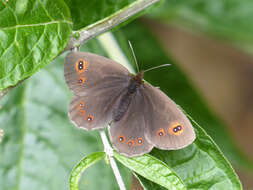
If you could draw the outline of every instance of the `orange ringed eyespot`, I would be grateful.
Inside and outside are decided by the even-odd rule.
[[[89,122],[92,122],[94,118],[93,116],[89,115],[86,120]]]
[[[157,135],[160,137],[165,136],[165,132],[164,129],[160,128],[162,129],[160,129],[157,131]]]
[[[123,136],[119,136],[118,138],[120,142],[124,142],[125,141],[125,137]]]
[[[86,79],[85,77],[82,77],[78,79],[78,84],[81,85],[85,83]]]
[[[75,69],[79,75],[80,74],[82,73],[86,70],[87,64],[88,63],[84,60],[80,58],[81,59],[78,59],[75,63]]]
[[[82,100],[79,104],[79,107],[82,108],[84,107],[84,102]]]
[[[127,146],[134,146],[134,140],[128,140],[127,144],[129,145]]]
[[[171,124],[168,131],[169,131],[170,134],[177,135],[181,135],[182,134],[184,130],[184,126],[181,124],[177,122],[175,122]]]
[[[143,139],[141,138],[137,138],[136,143],[138,145],[142,145],[143,143]]]
[[[78,111],[79,110],[83,110],[84,112],[84,102],[82,101],[81,100],[77,106]]]

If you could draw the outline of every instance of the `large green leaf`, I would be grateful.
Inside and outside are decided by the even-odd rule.
[[[131,23],[126,27],[122,28],[121,32],[115,32],[115,34],[122,47],[130,59],[132,59],[129,49],[126,45],[126,40],[130,40],[132,42],[140,68],[144,70],[153,66],[170,63],[172,66],[165,68],[158,69],[145,73],[144,78],[149,82],[155,86],[159,86],[162,91],[163,91],[179,105],[200,124],[219,146],[224,153],[232,163],[245,168],[251,169],[253,168],[252,161],[249,161],[241,152],[237,147],[230,134],[226,129],[225,124],[215,114],[210,111],[202,97],[199,94],[182,71],[177,66],[164,52],[154,37],[148,32],[148,28],[139,22]]]
[[[171,22],[189,27],[194,30],[198,30],[219,38],[223,40],[234,43],[240,47],[252,53],[253,51],[253,25],[252,21],[253,15],[253,1],[249,0],[242,0],[244,1],[236,0],[180,0],[163,0],[164,4],[151,15],[156,18],[157,18],[166,22]]]
[[[20,190],[65,190],[69,189],[69,176],[73,167],[77,163],[86,155],[96,151],[103,151],[103,146],[97,131],[91,132],[80,130],[70,123],[67,113],[69,103],[72,95],[66,86],[63,75],[63,65],[65,54],[43,69],[21,85],[9,92],[0,102],[2,108],[0,111],[0,126],[5,132],[2,143],[0,143],[0,190],[11,190],[15,189]],[[92,167],[87,169],[83,174],[80,181],[80,190],[89,189],[99,189],[103,187],[116,190],[118,187],[110,167],[104,162],[99,162]],[[85,50],[102,54],[101,47],[95,41],[85,44],[90,46]],[[130,174],[124,169],[121,171],[126,180],[126,184],[129,184]]]
[[[231,166],[214,142],[210,138],[200,127],[195,121],[191,120],[197,134],[197,138],[194,142],[194,144],[184,149],[176,151],[163,151],[156,149],[152,151],[152,155],[154,155],[158,158],[163,161],[177,173],[181,178],[187,187],[187,189],[212,189],[221,190],[225,189],[230,190],[236,190],[243,189],[238,178]]]
[[[72,25],[69,11],[63,0],[53,0],[55,1],[47,0],[10,0],[12,1],[1,0],[0,3],[0,91],[10,86],[16,85],[20,81],[32,75],[41,68],[49,63],[63,50],[67,43],[72,30],[71,27]]]

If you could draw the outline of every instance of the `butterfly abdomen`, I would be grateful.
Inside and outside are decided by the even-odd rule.
[[[113,111],[113,119],[114,121],[118,121],[123,117],[127,110],[131,102],[132,98],[135,94],[138,88],[141,84],[137,81],[135,80],[131,80],[129,84],[128,88],[124,95],[122,96],[121,97],[118,104]]]

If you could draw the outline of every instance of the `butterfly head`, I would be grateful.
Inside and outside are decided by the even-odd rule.
[[[140,72],[132,78],[135,80],[140,84],[142,84],[143,83],[143,79],[144,71],[140,71]]]

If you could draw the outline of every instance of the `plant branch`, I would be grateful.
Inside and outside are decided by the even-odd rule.
[[[115,161],[113,157],[113,150],[109,143],[109,142],[104,130],[102,129],[103,130],[99,130],[102,141],[104,145],[104,150],[108,157],[109,157],[110,163],[111,166],[116,179],[118,184],[120,188],[120,190],[126,190],[126,188],[124,184],[123,180],[120,174],[119,170]]]
[[[128,19],[130,17],[138,13],[148,7],[161,0],[137,0],[137,1],[122,9],[116,12],[110,16],[103,19],[80,30],[78,31],[73,31],[70,39],[69,42],[64,51],[71,49],[74,47],[83,45],[86,42],[90,39],[103,33],[107,31],[121,23]],[[78,38],[75,36],[79,36]]]

